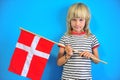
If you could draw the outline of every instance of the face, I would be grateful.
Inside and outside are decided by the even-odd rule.
[[[85,19],[79,18],[72,18],[71,21],[71,26],[73,30],[73,31],[78,32],[82,32],[85,25]]]

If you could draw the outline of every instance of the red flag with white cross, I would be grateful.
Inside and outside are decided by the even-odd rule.
[[[23,76],[27,77],[33,80],[40,80],[42,76],[43,72],[49,57],[50,53],[51,50],[54,44],[54,42],[48,40],[42,37],[36,35],[28,31],[24,30],[21,29],[21,32],[17,43],[11,60],[10,65],[8,70],[12,72],[20,75]]]

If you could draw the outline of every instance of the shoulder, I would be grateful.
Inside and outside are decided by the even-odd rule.
[[[68,39],[70,36],[70,35],[65,34],[60,38],[64,39]]]
[[[92,38],[96,38],[96,35],[94,34],[92,34],[88,37]]]
[[[98,41],[98,40],[95,34],[91,34],[89,37],[89,39],[93,41],[94,43],[94,41]]]
[[[64,45],[68,44],[70,40],[70,36],[68,35],[63,35],[60,40],[59,43],[64,44]]]

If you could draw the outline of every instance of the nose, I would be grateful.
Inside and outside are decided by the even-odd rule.
[[[79,23],[79,20],[76,20],[76,25],[79,25],[80,21]]]

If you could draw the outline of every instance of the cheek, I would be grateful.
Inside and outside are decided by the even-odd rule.
[[[71,21],[70,25],[73,26],[76,24],[72,22]]]
[[[82,25],[85,26],[85,22],[82,22]]]

